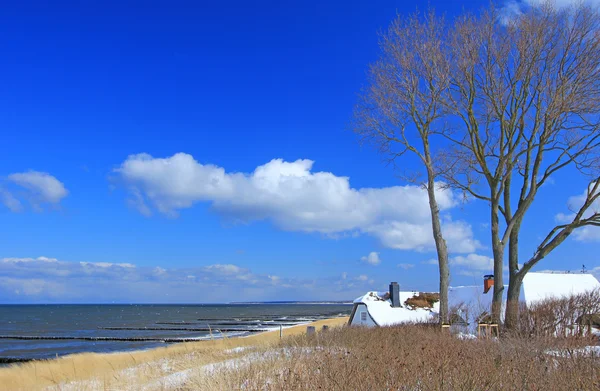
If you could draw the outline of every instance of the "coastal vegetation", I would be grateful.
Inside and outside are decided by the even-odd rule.
[[[420,185],[427,190],[439,266],[440,322],[448,322],[449,254],[457,249],[447,248],[445,237],[453,234],[444,227],[437,199],[444,190],[461,192],[467,201],[482,202],[487,211],[494,277],[492,316],[500,324],[502,299],[507,295],[506,327],[515,328],[519,310],[518,297],[525,274],[557,248],[579,228],[600,225],[598,201],[600,194],[600,83],[600,14],[597,8],[584,2],[561,8],[552,1],[541,1],[512,15],[502,15],[494,4],[478,12],[466,12],[450,20],[432,10],[397,16],[380,39],[380,58],[370,66],[368,83],[356,107],[354,129],[364,141],[375,145],[387,162],[393,164],[406,181]],[[533,207],[539,204],[541,189],[548,186],[558,175],[568,175],[580,181],[583,195],[569,205],[572,213],[559,215],[553,226],[537,228],[539,239],[532,243],[533,253],[524,255],[519,245],[520,233],[525,226],[539,224],[526,219]],[[508,288],[505,293],[504,274],[508,257]],[[557,200],[546,200],[546,208]]]
[[[356,327],[340,328],[311,337],[304,335],[286,339],[274,349],[253,352],[250,360],[239,359],[236,365],[224,365],[209,374],[190,378],[184,390],[417,390],[538,390],[542,389],[579,390],[599,389],[600,381],[599,349],[589,346],[596,342],[585,336],[573,338],[507,336],[500,340],[489,338],[474,338],[442,332],[437,325],[406,325],[371,329]]]
[[[598,290],[576,296],[542,301],[521,311],[517,327],[499,337],[473,334],[470,328],[441,329],[437,323],[404,324],[392,327],[348,327],[346,317],[327,319],[311,323],[316,332],[307,334],[307,324],[283,329],[283,338],[275,331],[237,338],[176,344],[168,347],[142,351],[105,354],[84,353],[45,361],[36,361],[0,369],[0,383],[4,389],[19,390],[216,390],[482,390],[597,389],[600,385],[600,349],[597,336],[589,332],[597,325],[598,297]]]

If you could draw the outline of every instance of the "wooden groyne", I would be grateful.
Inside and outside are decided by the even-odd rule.
[[[301,324],[307,321],[290,322],[268,321],[242,321],[238,322],[228,321],[220,321],[218,322],[155,322],[155,324],[160,325],[204,325],[212,327],[229,326],[292,326]]]
[[[153,331],[189,331],[208,332],[212,331],[231,332],[235,331],[246,332],[260,332],[271,331],[271,329],[263,328],[242,328],[220,327],[217,324],[213,327],[187,328],[175,328],[153,327],[98,327],[98,329],[107,330],[127,330],[142,331],[146,330]]]
[[[328,316],[296,315],[259,315],[255,316],[234,316],[227,320],[234,321],[259,321],[257,322],[266,321],[272,321],[295,322],[301,322],[312,321],[329,318]],[[217,318],[198,318],[197,321],[211,322],[215,322],[217,320],[224,320]]]
[[[135,342],[157,342],[170,343],[193,342],[205,340],[207,338],[195,338],[191,337],[183,338],[176,337],[174,338],[170,337],[166,338],[156,337],[96,337],[74,336],[14,336],[0,335],[0,340],[4,339],[7,340],[70,340],[93,341],[112,341]],[[238,331],[246,331],[244,330],[235,330]]]

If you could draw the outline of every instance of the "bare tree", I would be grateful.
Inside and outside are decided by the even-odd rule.
[[[449,66],[444,46],[447,29],[443,18],[436,16],[434,12],[423,14],[416,13],[407,17],[398,16],[380,40],[381,58],[369,68],[369,87],[364,91],[356,108],[354,129],[364,140],[375,144],[388,161],[394,163],[402,157],[405,163],[409,155],[416,158],[426,175],[413,172],[405,177],[424,186],[428,195],[433,233],[438,257],[440,280],[440,323],[448,321],[448,291],[449,279],[448,250],[442,232],[439,208],[435,193],[441,190],[440,184],[435,181],[438,176],[435,167],[432,137],[443,132],[443,119],[446,105],[444,101],[449,90]]]
[[[600,214],[592,208],[599,196],[598,155],[600,148],[600,17],[596,9],[582,5],[558,11],[548,4],[539,8],[532,8],[503,25],[493,9],[478,16],[467,15],[457,20],[452,30],[451,47],[450,117],[458,117],[460,125],[455,132],[444,134],[453,144],[440,160],[444,180],[473,197],[488,202],[490,206],[491,234],[495,278],[493,314],[498,321],[503,293],[503,265],[507,243],[509,247],[509,282],[506,319],[507,326],[512,327],[517,319],[519,294],[524,275],[567,238],[577,228],[588,225],[600,225]],[[536,252],[520,267],[518,242],[523,220],[537,196],[539,189],[557,172],[568,169],[590,177],[586,200],[574,212],[569,222],[554,227],[537,247]]]

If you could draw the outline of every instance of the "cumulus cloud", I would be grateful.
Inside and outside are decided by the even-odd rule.
[[[345,273],[341,276],[312,279],[289,278],[271,274],[259,274],[241,266],[230,264],[215,264],[185,268],[171,268],[140,266],[130,263],[94,262],[70,262],[44,257],[32,258],[0,258],[0,302],[11,303],[19,302],[36,303],[67,302],[84,303],[111,302],[168,303],[194,303],[272,300],[349,300],[367,291],[371,283],[365,275],[352,277]]]
[[[56,263],[58,260],[54,258],[50,258],[41,256],[42,257],[34,258],[3,258],[0,262],[7,263],[14,263],[12,264],[25,263],[43,262],[50,263]]]
[[[401,263],[396,266],[405,270],[408,270],[415,267],[415,265],[413,264],[405,263]]]
[[[1,188],[0,189],[0,203],[1,203],[11,211],[14,212],[18,212],[22,211],[22,205],[20,201],[16,198],[9,192]]]
[[[487,256],[476,254],[469,254],[466,256],[458,256],[451,258],[450,263],[455,266],[463,267],[469,269],[473,269],[479,271],[493,271],[493,259]]]
[[[10,174],[6,179],[7,184],[15,188],[11,191],[6,188],[0,188],[0,202],[13,212],[18,212],[23,209],[22,204],[18,197],[20,196],[28,201],[36,209],[41,209],[42,205],[46,204],[57,205],[69,194],[63,183],[53,176],[47,173],[34,171]]]
[[[530,6],[537,7],[541,6],[547,3],[549,3],[558,8],[563,8],[571,6],[576,6],[580,4],[583,4],[595,6],[600,5],[600,0],[525,0],[522,2]]]
[[[585,226],[576,229],[573,231],[572,236],[575,240],[583,242],[596,242],[600,241],[600,227],[592,226]],[[582,194],[570,197],[567,202],[568,209],[572,211],[578,211],[585,202],[587,195],[587,191],[584,191]],[[555,220],[559,223],[563,224],[572,222],[575,216],[575,213],[559,213],[555,216]],[[593,213],[600,213],[600,199],[597,199],[584,214],[583,217],[586,218],[590,217]]]
[[[246,270],[232,264],[214,264],[216,265],[212,265],[205,267],[206,270],[211,271],[216,271],[227,274],[238,274]]]
[[[524,10],[530,7],[540,7],[546,4],[550,4],[558,10],[573,6],[577,6],[581,4],[592,6],[600,6],[600,0],[509,0],[504,3],[504,5],[499,9],[501,21],[505,23],[518,16],[522,15]]]
[[[397,186],[381,188],[351,188],[348,177],[340,177],[328,172],[312,172],[313,160],[298,160],[291,162],[275,159],[258,167],[251,173],[226,172],[224,168],[209,164],[200,164],[190,154],[179,153],[167,158],[155,158],[147,154],[130,155],[115,171],[117,181],[127,188],[130,196],[129,203],[147,216],[155,211],[174,218],[182,210],[200,202],[208,202],[217,213],[233,221],[248,222],[267,219],[280,229],[291,231],[316,232],[335,237],[342,235],[368,234],[377,237],[387,248],[429,250],[434,248],[430,222],[430,213],[426,192],[418,186]],[[444,227],[451,252],[470,252],[479,247],[468,224],[463,222],[454,222],[447,218]],[[442,211],[447,211],[459,203],[452,191],[439,188],[437,192],[439,206]]]
[[[381,263],[381,259],[379,257],[379,253],[377,252],[371,252],[366,256],[361,257],[361,261],[365,262],[372,265],[377,265]]]
[[[29,190],[40,197],[41,201],[51,203],[59,203],[68,193],[63,184],[53,176],[42,172],[30,171],[25,173],[16,173],[8,176],[8,180],[24,188]]]

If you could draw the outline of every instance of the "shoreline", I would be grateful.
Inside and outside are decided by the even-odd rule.
[[[11,363],[0,366],[0,383],[11,389],[41,389],[51,387],[61,390],[66,383],[78,382],[113,376],[118,372],[131,368],[167,360],[175,360],[192,354],[202,358],[206,357],[206,364],[218,361],[225,351],[276,344],[280,339],[280,330],[271,330],[244,336],[224,337],[169,344],[165,346],[127,351],[118,351],[103,353],[82,352],[45,360],[35,360],[17,363]],[[334,327],[345,325],[348,320],[348,316],[320,320],[282,328],[282,337],[304,334],[307,326],[314,326],[319,332],[323,325]]]
[[[212,333],[208,335],[199,337],[114,337],[92,336],[49,336],[27,335],[8,336],[0,335],[0,339],[19,340],[54,341],[64,340],[68,341],[71,340],[97,342],[109,341],[134,342],[155,342],[161,346],[142,347],[118,349],[103,351],[82,351],[64,354],[60,354],[43,357],[0,357],[0,368],[5,368],[11,364],[15,364],[31,362],[42,362],[75,355],[92,353],[97,354],[128,353],[164,348],[182,343],[193,343],[226,339],[245,338],[271,332],[280,332],[279,326],[271,326],[265,325],[263,328],[242,330],[238,329],[226,329],[222,327],[212,329]],[[293,323],[282,325],[282,330],[293,327],[300,326],[305,326],[318,321],[325,320],[329,320],[348,316],[345,315],[315,320],[306,320],[300,323]],[[192,331],[210,331],[211,327],[198,329],[194,328],[177,328],[177,330]],[[130,329],[137,330],[139,328],[119,327],[105,327],[102,329],[115,330],[126,330]],[[170,330],[171,329],[146,327],[138,330]],[[177,322],[169,323],[164,324],[185,325],[186,323]]]

